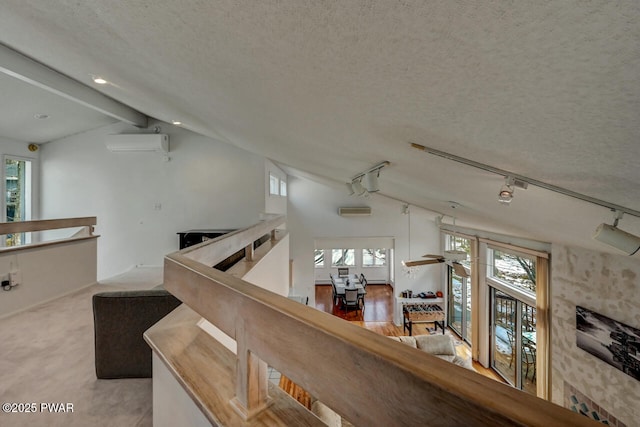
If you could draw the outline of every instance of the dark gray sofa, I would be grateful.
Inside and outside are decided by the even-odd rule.
[[[182,303],[166,290],[156,288],[149,290],[104,292],[93,295],[94,332],[95,340],[95,366],[97,378],[102,379],[129,378],[147,378],[152,376],[152,358],[151,349],[144,340],[143,333]]]

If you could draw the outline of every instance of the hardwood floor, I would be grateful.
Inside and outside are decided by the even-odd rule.
[[[393,322],[393,289],[389,284],[381,285],[369,284],[367,288],[367,294],[365,298],[365,306],[363,310],[357,312],[353,310],[347,312],[338,304],[333,304],[332,297],[332,285],[315,285],[315,291],[316,309],[329,313],[379,334],[387,336],[401,336],[406,334],[401,326],[396,326]],[[500,382],[506,383],[498,374],[491,369],[484,367],[474,360],[473,365],[477,372],[484,376],[488,377]],[[456,351],[460,357],[471,358],[471,350],[469,346],[461,341],[449,328],[446,333],[453,335],[457,340]],[[423,325],[415,325],[413,335],[429,333],[427,326]]]
[[[316,309],[329,313],[346,320],[350,321],[373,322],[393,322],[393,288],[387,284],[369,284],[366,289],[365,303],[363,309],[358,311],[354,310],[345,311],[340,304],[333,304],[332,297],[332,289],[331,285],[315,285],[315,293]]]
[[[334,304],[332,297],[332,285],[315,285],[315,306],[317,310],[323,311],[385,336],[401,336],[405,334],[402,326],[396,326],[393,322],[393,289],[389,284],[381,285],[369,284],[367,288],[367,292],[364,309],[359,311],[351,310],[347,312],[338,304]],[[279,386],[305,407],[310,409],[313,398],[305,390],[298,386],[288,378],[282,375],[279,382]],[[446,333],[454,336],[456,343],[455,347],[459,357],[471,358],[471,350],[469,346],[458,338],[451,330],[447,328]],[[505,383],[503,379],[491,369],[484,368],[480,363],[474,361],[473,366],[478,373],[497,381]],[[430,333],[427,326],[422,324],[414,326],[414,335]]]

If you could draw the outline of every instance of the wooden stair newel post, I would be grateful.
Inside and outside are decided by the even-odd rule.
[[[249,350],[245,333],[245,327],[244,320],[240,318],[237,325],[236,334],[237,349],[236,368],[236,395],[230,402],[235,411],[242,416],[244,420],[249,420],[268,407],[272,402],[268,394],[268,374],[267,363],[263,361],[255,354]]]

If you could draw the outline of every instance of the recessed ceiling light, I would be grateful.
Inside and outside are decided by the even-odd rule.
[[[36,113],[38,114],[34,114],[34,118],[39,119],[48,119],[50,115],[44,114]]]
[[[172,123],[172,124],[177,126],[182,125],[182,122],[177,120],[173,120]]]
[[[101,77],[97,76],[92,76],[94,83],[103,85],[108,83],[108,81]]]

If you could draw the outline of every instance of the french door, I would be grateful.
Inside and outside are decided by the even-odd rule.
[[[491,302],[491,355],[492,367],[513,386],[535,395],[537,391],[536,372],[536,308],[530,301],[525,302],[517,292],[511,292],[507,289],[498,289],[490,286]]]
[[[471,325],[472,321],[471,304],[471,286],[469,278],[459,276],[455,272],[449,265],[448,270],[448,324],[462,339],[471,345]]]

